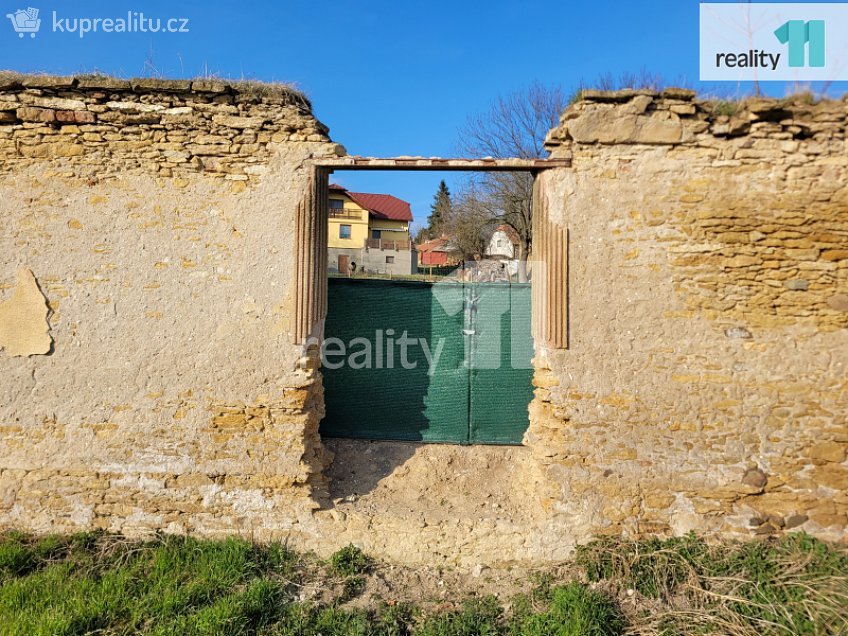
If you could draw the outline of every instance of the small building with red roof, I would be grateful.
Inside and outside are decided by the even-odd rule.
[[[445,236],[442,236],[426,241],[415,246],[419,256],[419,266],[444,266],[453,264],[459,261],[461,257],[459,252],[451,242],[449,238]]]

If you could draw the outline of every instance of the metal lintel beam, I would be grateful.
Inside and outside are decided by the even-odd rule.
[[[331,159],[317,159],[312,162],[316,167],[332,170],[406,170],[439,171],[513,171],[535,172],[552,168],[571,168],[571,159],[503,159],[485,158],[481,159],[426,157],[403,157],[385,158],[350,156]]]

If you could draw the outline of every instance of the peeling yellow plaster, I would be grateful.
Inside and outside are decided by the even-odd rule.
[[[10,299],[0,303],[0,347],[12,356],[27,356],[39,354],[46,354],[50,351],[52,339],[49,333],[48,313],[49,309],[45,297],[39,288],[32,272],[27,269],[20,269],[17,275],[17,285]]]

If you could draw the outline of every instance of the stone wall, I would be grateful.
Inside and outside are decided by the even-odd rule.
[[[205,534],[240,533],[263,537],[294,531],[311,514],[323,464],[316,428],[324,407],[319,373],[299,362],[301,354],[291,343],[294,213],[310,178],[303,161],[345,152],[329,140],[326,128],[312,116],[308,100],[288,87],[217,82],[3,76],[0,86],[0,340],[0,523],[41,531],[67,531],[92,527],[134,533],[158,529]]]
[[[670,90],[661,94],[645,91],[589,92],[566,112],[547,140],[553,157],[572,159],[572,169],[544,172],[540,184],[551,218],[568,232],[568,349],[540,351],[527,443],[537,451],[545,477],[545,504],[552,516],[569,521],[573,537],[580,541],[595,533],[681,533],[690,530],[747,536],[800,528],[829,539],[845,539],[848,520],[848,158],[846,139],[847,103],[842,101],[752,99],[741,104],[698,101],[690,91]]]
[[[0,524],[45,532],[99,528],[135,534],[154,531],[278,538],[326,553],[350,541],[396,561],[482,563],[555,561],[597,533],[668,534],[691,530],[744,537],[801,528],[828,539],[845,540],[848,521],[848,196],[845,101],[751,100],[741,105],[697,101],[689,91],[585,93],[548,137],[553,158],[572,160],[539,173],[537,188],[550,229],[569,246],[550,250],[566,270],[568,309],[554,331],[568,349],[537,344],[535,391],[525,448],[335,445],[350,465],[333,465],[335,475],[371,475],[371,492],[349,494],[343,481],[328,498],[328,460],[317,434],[324,394],[315,361],[291,343],[308,306],[323,312],[321,283],[295,287],[295,268],[318,272],[327,256],[293,237],[320,236],[315,214],[321,182],[309,160],[343,156],[302,95],[288,87],[218,82],[0,76],[0,507]]]
[[[143,171],[157,176],[182,178],[198,173],[223,177],[231,181],[248,181],[264,174],[275,145],[310,142],[321,143],[328,141],[328,129],[310,115],[311,105],[304,95],[288,86],[250,82],[228,83],[216,80],[122,80],[106,77],[24,76],[0,72],[0,167],[5,171],[38,164],[42,159],[70,158],[76,175],[96,179],[105,171],[110,173]]]

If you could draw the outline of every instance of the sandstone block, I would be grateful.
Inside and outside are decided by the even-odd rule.
[[[148,112],[149,113],[125,114],[119,117],[118,121],[127,126],[147,125],[160,123],[161,117],[158,113]]]
[[[827,299],[827,304],[829,307],[838,311],[848,312],[848,294],[837,294]]]
[[[795,279],[783,282],[784,287],[790,290],[797,291],[807,291],[809,288],[809,281],[802,279]]]
[[[40,143],[35,145],[21,145],[19,150],[24,157],[33,158],[46,158],[50,156],[49,150],[49,145],[44,143]]]
[[[53,156],[62,157],[72,157],[81,155],[85,153],[85,148],[82,144],[66,143],[55,143],[49,145],[50,152]]]
[[[20,486],[18,480],[11,479],[5,478],[0,478],[0,510],[9,510],[14,506]]]
[[[848,468],[841,464],[833,463],[828,463],[816,467],[812,474],[812,478],[814,482],[823,486],[837,490],[843,491],[848,489]]]
[[[191,159],[191,155],[187,152],[183,152],[171,150],[164,152],[164,155],[170,163],[183,163],[187,162]]]
[[[185,92],[190,92],[192,82],[189,80],[158,79],[154,78],[142,78],[140,79],[131,79],[130,82],[133,90],[142,91]]]
[[[745,232],[723,232],[718,234],[716,238],[723,243],[738,243],[745,244],[750,242],[750,235]]]
[[[823,250],[820,255],[820,259],[827,261],[836,261],[848,259],[848,250],[844,249],[831,249],[829,250]]]
[[[649,95],[635,95],[626,105],[623,110],[629,113],[641,114],[645,112],[650,104],[653,103],[653,97]]]
[[[160,104],[149,104],[137,102],[120,102],[112,101],[105,104],[109,109],[120,112],[129,113],[147,113],[164,111],[166,107]]]
[[[696,114],[696,107],[692,104],[674,104],[670,106],[669,110],[674,113],[684,115],[692,115]]]
[[[225,154],[229,151],[229,144],[226,145],[222,144],[189,144],[185,147],[190,153],[201,156],[213,156]]]
[[[197,144],[203,145],[210,144],[230,144],[231,140],[230,137],[222,135],[202,134],[195,137],[192,141]]]
[[[96,120],[95,114],[86,110],[82,110],[78,111],[56,111],[56,121],[64,123],[66,122],[71,123],[94,123]]]
[[[215,483],[207,474],[194,473],[192,474],[181,475],[176,478],[176,486],[182,488],[192,488],[212,485]]]
[[[645,496],[644,501],[647,507],[655,509],[666,509],[674,502],[676,498],[673,494],[661,493],[652,493]]]
[[[229,85],[221,81],[215,80],[194,80],[191,86],[192,90],[200,92],[221,93],[225,93],[230,89]]]
[[[846,448],[848,448],[848,444],[843,444],[833,441],[825,441],[814,444],[809,451],[809,458],[817,460],[840,463],[846,459]]]
[[[574,141],[581,143],[611,143],[628,142],[635,136],[637,119],[635,115],[620,116],[613,109],[607,110],[590,110],[568,123],[567,130]]]
[[[0,72],[0,90],[16,89],[20,87],[22,78],[20,74],[13,72]]]
[[[266,119],[261,117],[251,117],[222,115],[213,115],[213,122],[219,125],[237,129],[258,128],[262,126]]]
[[[54,97],[43,97],[21,94],[21,101],[28,105],[45,108],[60,110],[83,110],[87,107],[84,101],[75,99],[69,99]]]
[[[809,515],[811,521],[823,527],[844,527],[848,521],[848,515],[844,514],[834,514],[813,512]]]
[[[33,75],[31,76],[25,76],[20,83],[25,87],[30,88],[70,88],[74,86],[75,78],[66,76]]]
[[[589,89],[581,91],[580,96],[582,100],[588,101],[612,103],[618,103],[627,102],[635,96],[641,94],[652,96],[656,96],[658,93],[648,90],[642,90],[626,89],[607,91]]]
[[[166,115],[162,114],[160,121],[161,124],[167,126],[192,125],[194,121],[194,115]]]
[[[186,115],[190,115],[194,112],[192,108],[187,106],[182,107],[168,108],[161,112],[164,115],[179,116]]]
[[[670,87],[662,90],[660,94],[662,98],[684,101],[689,101],[694,99],[696,95],[696,91],[690,89],[675,87]]]
[[[56,118],[55,111],[41,108],[31,107],[23,107],[17,109],[17,118],[23,121],[34,122],[53,122]]]
[[[732,117],[722,121],[717,121],[712,124],[710,128],[711,133],[716,136],[736,136],[746,134],[750,128],[750,121],[736,117]]]
[[[102,76],[87,76],[77,78],[77,88],[112,90],[131,90],[131,83],[128,81],[110,77]]]
[[[744,102],[744,109],[752,113],[762,116],[768,114],[781,112],[782,108],[781,103],[773,99],[761,98],[750,98]]]

